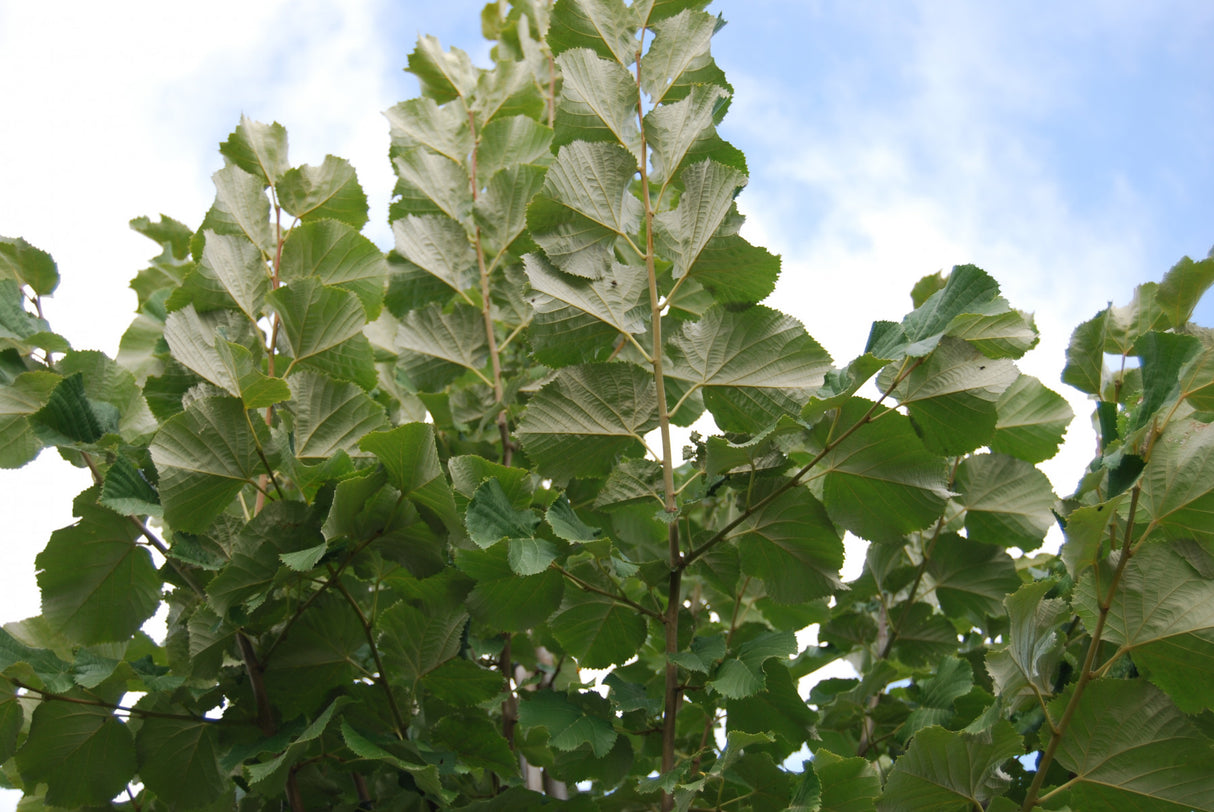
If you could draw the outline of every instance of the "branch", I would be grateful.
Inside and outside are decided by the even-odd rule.
[[[213,724],[231,723],[231,720],[188,714],[180,714],[152,711],[110,702],[72,697],[33,687],[9,676],[0,674],[1,678],[17,688],[37,695],[41,701],[59,701],[73,704],[105,708],[141,718],[157,718]]]
[[[624,595],[609,591],[596,586],[580,578],[554,562],[550,566],[584,591],[600,595],[627,606],[651,618],[665,623],[666,618],[661,614],[647,608]]]
[[[393,717],[397,737],[402,741],[406,738],[405,733],[406,726],[392,691],[388,683],[386,671],[372,633],[372,628],[361,608],[345,586],[338,579],[331,566],[329,569],[336,588],[355,612],[362,627],[376,667],[378,676],[376,680],[381,686],[386,696],[390,711]]]

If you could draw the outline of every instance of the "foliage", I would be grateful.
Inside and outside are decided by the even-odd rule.
[[[17,468],[51,446],[97,483],[75,499],[77,523],[54,533],[37,561],[44,613],[0,629],[0,752],[6,781],[26,792],[22,808],[290,809],[530,808],[541,800],[575,809],[1213,809],[1214,653],[1214,335],[1187,322],[1214,275],[1214,259],[1182,263],[1075,330],[1063,379],[1094,398],[1100,449],[1074,495],[1059,501],[1036,465],[1056,453],[1072,413],[1064,400],[1014,364],[1038,339],[1032,319],[1005,302],[990,275],[968,264],[920,281],[902,322],[876,322],[863,356],[838,367],[796,320],[760,303],[774,287],[780,261],[739,235],[745,157],[715,133],[733,92],[708,50],[720,22],[696,0],[518,0],[486,7],[483,27],[495,46],[490,70],[424,36],[408,59],[424,95],[390,109],[394,249],[386,255],[362,235],[367,199],[346,161],[291,166],[285,128],[243,119],[223,145],[215,202],[196,231],[168,217],[131,223],[162,250],[132,283],[139,309],[116,358],[73,349],[37,314],[59,279],[53,259],[21,240],[0,241],[0,465]],[[870,541],[862,576],[839,581],[845,533]],[[717,429],[678,452],[671,430],[706,416]],[[858,677],[819,680],[803,699],[801,679],[845,659]],[[1019,555],[1038,548],[1056,518],[1067,536],[1059,554]],[[158,642],[140,628],[167,607],[167,636]]]

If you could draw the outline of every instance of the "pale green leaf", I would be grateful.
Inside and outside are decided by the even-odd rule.
[[[388,121],[393,146],[406,149],[422,146],[444,157],[458,165],[463,163],[473,147],[473,140],[466,116],[457,105],[439,105],[431,98],[422,97],[402,102],[388,109],[384,114]]]
[[[737,312],[718,307],[711,308],[700,321],[687,324],[668,344],[672,364],[664,371],[667,376],[702,389],[705,403],[721,428],[731,431],[757,432],[785,414],[798,414],[830,368],[830,357],[820,345],[807,335],[802,325],[793,318],[761,305]]]
[[[389,218],[392,223],[409,215],[426,215],[443,214],[462,223],[471,212],[473,204],[468,172],[465,168],[427,149],[419,148],[394,150],[393,162],[399,179],[393,193],[394,201],[390,207]]]
[[[1197,304],[1209,288],[1214,282],[1214,256],[1196,262],[1185,256],[1166,273],[1159,286],[1156,298],[1172,327],[1181,327],[1189,321]]]
[[[636,83],[630,72],[615,60],[601,58],[586,47],[563,51],[556,59],[562,78],[562,87],[555,118],[555,145],[560,146],[575,141],[607,141],[625,146],[635,155],[639,155],[639,135],[637,129],[636,106],[637,94]]]
[[[598,538],[603,531],[599,528],[590,526],[584,523],[574,510],[565,494],[561,494],[549,507],[545,517],[549,525],[558,537],[571,542],[591,542]]]
[[[94,410],[100,416],[117,413],[117,430],[125,442],[142,444],[158,426],[148,407],[135,377],[127,370],[103,353],[96,351],[73,351],[66,354],[58,363],[59,372],[66,376],[80,375],[83,379],[84,391]]]
[[[519,509],[530,506],[532,499],[531,477],[526,469],[505,466],[474,455],[462,455],[449,458],[447,465],[453,487],[457,492],[470,499],[483,482],[489,479],[495,479],[506,493],[512,506]]]
[[[512,570],[522,576],[535,575],[544,572],[557,557],[560,551],[555,543],[547,539],[518,537],[508,539],[508,562]]]
[[[996,404],[997,419],[995,433],[989,444],[991,451],[1012,456],[1034,464],[1054,457],[1058,450],[1074,413],[1067,401],[1060,395],[1047,388],[1036,378],[1022,374],[1002,394]]]
[[[288,286],[279,288],[270,295],[271,302],[278,313],[282,324],[282,336],[294,360],[292,365],[317,356],[360,334],[366,322],[364,309],[353,294],[341,289],[327,286],[311,279],[305,279]]]
[[[881,779],[874,765],[866,759],[857,757],[843,758],[825,749],[819,748],[814,751],[813,767],[819,778],[822,788],[822,809],[826,812],[874,812],[876,799],[881,793]]]
[[[523,261],[529,284],[535,293],[529,299],[535,312],[532,330],[533,340],[541,347],[576,349],[577,345],[593,339],[579,336],[579,341],[574,344],[571,334],[592,330],[591,336],[601,336],[602,343],[606,346],[621,333],[636,334],[644,331],[647,311],[647,277],[644,267],[611,263],[608,271],[600,279],[590,280],[566,274],[553,267],[539,254],[527,254]]]
[[[1131,356],[1134,352],[1133,348],[1140,338],[1153,331],[1167,329],[1170,325],[1167,317],[1157,299],[1158,283],[1148,282],[1136,287],[1130,304],[1122,307],[1109,307],[1106,312],[1104,352]]]
[[[761,247],[755,246],[736,234],[718,235],[709,240],[690,269],[691,278],[711,294],[712,299],[722,304],[753,304],[761,301],[773,293],[780,270],[780,258]],[[672,305],[684,306],[682,300],[677,296],[672,299]],[[679,291],[689,292],[691,288],[685,281]]]
[[[376,626],[390,680],[413,690],[420,679],[459,654],[461,635],[468,619],[467,611],[460,606],[427,606],[419,608],[400,602],[379,615]]]
[[[650,179],[659,184],[664,184],[676,177],[685,166],[702,157],[707,157],[745,172],[744,159],[716,135],[715,124],[717,114],[729,98],[729,91],[717,85],[695,85],[687,97],[679,101],[658,106],[647,113],[644,120],[644,131],[651,150],[653,169]]]
[[[635,38],[636,25],[632,13],[621,0],[559,0],[553,8],[547,38],[548,45],[556,55],[575,48],[589,48],[605,59],[611,59],[626,67],[635,60],[638,44]]]
[[[949,326],[948,335],[965,341],[989,358],[1019,358],[1038,343],[1038,333],[1032,316],[1017,310],[1009,309],[1003,312],[978,314],[972,313],[962,314],[953,319]]]
[[[0,236],[0,278],[14,280],[22,285],[28,285],[37,296],[49,296],[58,285],[59,275],[56,263],[50,254],[28,243],[22,238],[10,238]]]
[[[268,271],[259,250],[244,237],[205,231],[205,241],[198,273],[215,278],[244,314],[254,323],[259,317],[269,288]]]
[[[1120,646],[1122,651],[1131,655],[1139,671],[1168,694],[1180,709],[1193,714],[1214,706],[1214,686],[1208,678],[1214,664],[1214,561],[1204,549],[1192,543],[1180,542],[1172,544],[1148,544],[1141,548],[1125,567],[1109,611],[1103,639]],[[1098,583],[1090,571],[1078,582],[1074,606],[1089,629],[1095,627],[1103,594],[1097,595]]]
[[[1181,396],[1195,409],[1202,411],[1214,411],[1214,349],[1207,349],[1189,361],[1187,365],[1181,370],[1179,383]]]
[[[1214,759],[1214,746],[1162,692],[1139,680],[1095,680],[1088,684],[1057,752],[1058,763],[1073,774],[1075,785],[1071,791],[1073,809],[1147,809],[1173,812],[1214,810],[1214,772],[1208,768]],[[1061,718],[1065,697],[1060,697],[1050,709],[1054,718]]]
[[[34,710],[28,737],[16,756],[16,764],[29,788],[46,783],[45,803],[56,807],[75,808],[104,805],[121,792],[136,772],[136,752],[130,729],[117,719],[108,708],[73,702],[40,702]],[[92,698],[82,692],[72,698],[87,701]]]
[[[27,372],[17,376],[10,385],[0,385],[0,468],[19,468],[36,457],[42,445],[29,418],[43,407],[60,380],[60,376],[49,372]]]
[[[476,257],[474,249],[461,225],[451,218],[440,215],[410,216],[393,222],[396,251],[411,263],[443,283],[456,292],[462,292],[476,285]]]
[[[240,123],[220,147],[220,153],[248,173],[261,176],[265,182],[272,185],[278,182],[290,166],[287,160],[288,142],[286,129],[276,122],[269,125],[255,121],[242,114]]]
[[[1063,637],[1059,626],[1069,615],[1067,604],[1062,600],[1044,597],[1054,584],[1048,581],[1038,581],[1022,587],[1004,600],[1011,626],[1006,643],[991,648],[987,655],[986,665],[999,696],[1005,705],[1014,709],[1032,703],[1039,697],[1052,696],[1056,671],[1063,655]]]
[[[290,386],[295,419],[293,440],[295,456],[303,460],[330,458],[340,450],[359,457],[358,442],[369,432],[385,428],[387,421],[383,408],[355,385],[334,380],[324,375],[309,371],[300,371],[292,375],[287,382]]]
[[[953,268],[944,287],[929,296],[925,302],[905,317],[900,325],[885,325],[885,329],[872,332],[866,351],[878,357],[895,360],[905,357],[921,357],[932,351],[959,316],[974,314],[999,313],[1007,310],[1006,302],[999,298],[999,285],[985,272],[973,265],[961,265]]]
[[[166,520],[175,530],[201,532],[224,510],[244,485],[263,472],[261,450],[269,443],[268,431],[262,421],[249,419],[242,402],[233,398],[208,398],[194,401],[181,413],[165,421],[148,448],[159,473],[159,487]]]
[[[1023,753],[1023,740],[1008,721],[1001,721],[990,729],[976,733],[954,733],[939,727],[930,727],[916,733],[906,753],[896,760],[876,809],[880,812],[916,812],[929,809],[980,808],[993,797],[1000,795],[1007,782],[998,769],[1006,761]]]
[[[483,316],[477,308],[460,304],[446,312],[435,303],[425,308],[409,312],[401,319],[396,332],[394,347],[399,352],[398,369],[414,387],[423,391],[437,392],[468,370],[479,371],[488,361],[489,352]]]
[[[679,81],[684,73],[698,71],[711,62],[710,49],[711,38],[719,26],[719,20],[708,13],[693,9],[688,9],[670,18],[657,23],[652,27],[656,33],[653,43],[641,61],[640,71],[642,86],[655,105],[664,100],[672,87],[683,83]]]
[[[1066,352],[1066,363],[1062,375],[1062,381],[1090,395],[1100,394],[1106,373],[1104,362],[1105,335],[1108,318],[1107,309],[1077,326],[1071,336]]]
[[[746,173],[710,160],[705,160],[688,166],[679,177],[684,188],[674,211],[660,212],[655,219],[655,232],[663,252],[674,264],[672,272],[677,280],[690,271],[709,242],[716,235],[730,213],[736,196],[747,181]]]
[[[966,509],[965,524],[969,540],[1005,547],[1018,547],[1026,551],[1036,549],[1042,542],[1054,519],[1052,510],[1057,498],[1046,475],[1030,464],[1015,458],[997,454],[979,454],[965,459],[958,468],[954,486],[960,495],[958,500]]]
[[[315,278],[326,285],[342,288],[355,294],[361,302],[370,321],[378,315],[383,299],[387,273],[387,264],[383,255],[375,245],[347,224],[334,220],[318,220],[302,224],[292,229],[283,245],[280,267],[280,278],[288,283],[307,278]]]
[[[617,455],[640,450],[643,435],[656,425],[656,400],[652,376],[640,367],[621,363],[566,367],[530,401],[516,432],[529,458],[547,475],[559,478],[575,476],[606,476],[612,468]]]
[[[501,170],[511,166],[523,165],[546,166],[552,161],[551,146],[554,134],[551,129],[528,117],[522,115],[495,119],[482,129],[476,151],[478,177],[491,178]]]
[[[329,155],[319,167],[306,165],[286,171],[277,187],[279,202],[285,211],[303,221],[326,219],[338,220],[359,229],[368,221],[366,196],[358,182],[354,169],[346,160]]]
[[[419,36],[417,45],[408,57],[408,70],[416,76],[419,82],[422,94],[441,104],[459,97],[467,97],[475,87],[477,75],[469,57],[464,51],[454,47],[444,52],[438,39],[429,35]]]
[[[561,148],[546,175],[544,186],[528,208],[527,222],[532,237],[544,250],[550,261],[567,273],[596,280],[609,270],[613,245],[618,237],[636,233],[640,226],[641,206],[629,188],[638,167],[636,158],[624,148],[615,144],[575,142]]]
[[[194,237],[195,244],[200,241],[207,230],[223,234],[243,236],[261,251],[263,256],[269,257],[273,255],[274,242],[270,225],[270,205],[261,179],[232,164],[211,175],[217,191],[214,204],[207,214]],[[200,254],[196,247],[194,251],[196,259]]]
[[[1167,538],[1193,538],[1205,543],[1214,542],[1214,430],[1214,424],[1191,421],[1176,421],[1170,424],[1156,444],[1142,475],[1142,489],[1139,509],[1150,528]]]
[[[474,213],[476,222],[481,230],[482,243],[492,265],[494,258],[511,249],[520,250],[533,244],[525,235],[527,207],[534,195],[540,191],[545,175],[544,168],[531,165],[519,165],[500,170],[491,177],[485,189],[476,202]]]

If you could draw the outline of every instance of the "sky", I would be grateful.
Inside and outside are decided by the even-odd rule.
[[[1157,279],[1182,256],[1204,257],[1214,244],[1214,7],[1206,0],[1026,2],[717,0],[708,8],[728,20],[712,47],[736,92],[720,134],[747,154],[751,178],[738,203],[748,218],[745,237],[783,256],[782,280],[768,303],[799,318],[841,365],[862,352],[872,320],[902,318],[915,280],[958,263],[976,263],[998,279],[1012,305],[1035,313],[1043,341],[1019,366],[1070,397],[1059,379],[1070,331],[1110,303],[1127,303],[1136,283]],[[385,213],[393,179],[383,110],[418,93],[413,78],[401,70],[419,34],[430,33],[488,66],[488,46],[479,33],[480,0],[213,0],[201,3],[0,0],[0,235],[22,237],[56,257],[63,282],[45,309],[53,327],[78,347],[114,353],[136,304],[127,282],[159,250],[127,227],[131,217],[163,213],[196,227],[214,197],[210,175],[223,165],[217,147],[244,115],[288,128],[292,163],[320,163],[329,152],[351,160],[372,204],[368,236],[387,250],[391,239]],[[89,480],[47,451],[19,472],[0,471],[0,623],[38,613],[33,560],[52,530],[71,523],[70,500]],[[1046,467],[1059,494],[1069,493],[1091,453],[1090,407],[1080,397],[1066,450]],[[1202,303],[1194,320],[1214,327],[1214,295]]]

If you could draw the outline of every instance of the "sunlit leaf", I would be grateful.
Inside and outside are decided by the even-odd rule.
[[[278,185],[278,198],[284,210],[303,221],[326,219],[338,220],[359,229],[367,223],[367,198],[358,182],[354,169],[346,160],[327,155],[320,167],[306,165],[286,171]]]
[[[1026,551],[1039,547],[1054,519],[1052,511],[1056,498],[1047,477],[1032,465],[1016,458],[995,454],[973,455],[963,461],[958,468],[954,487],[960,494],[959,501],[966,509],[965,524],[969,540],[1006,547],[1019,547]]]

